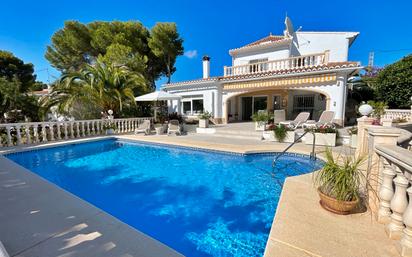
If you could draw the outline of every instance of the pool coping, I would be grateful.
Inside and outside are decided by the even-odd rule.
[[[182,256],[174,250],[155,239],[130,226],[84,200],[48,181],[44,179],[40,176],[10,160],[4,157],[4,155],[22,152],[33,151],[69,145],[100,141],[105,140],[116,139],[122,141],[161,146],[188,149],[227,154],[242,155],[267,154],[274,154],[280,152],[275,150],[242,150],[242,151],[221,147],[217,148],[209,145],[207,146],[193,146],[182,143],[170,142],[160,142],[136,137],[114,135],[112,136],[102,136],[78,139],[74,139],[63,141],[55,141],[42,144],[28,145],[3,149],[0,150],[0,165],[5,159],[17,166],[20,171],[28,172],[32,175],[41,179],[43,183],[48,184],[54,187],[59,191],[70,196],[80,203],[89,205],[93,208],[98,209],[102,213],[106,215],[111,222],[121,224],[129,228],[133,232],[127,232],[132,237],[135,232],[135,236],[140,236],[142,234],[151,240],[156,242],[171,250],[171,254],[176,254],[176,256]],[[297,150],[293,149],[285,155],[289,155],[308,156],[308,152],[303,150]],[[271,229],[267,244],[268,244],[272,231]],[[324,160],[322,156],[317,159]],[[7,246],[7,241],[3,241]],[[44,244],[41,241],[39,245]],[[43,242],[48,242],[48,239]],[[275,222],[276,217],[275,215],[274,220]]]

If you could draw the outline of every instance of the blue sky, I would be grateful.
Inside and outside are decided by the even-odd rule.
[[[104,0],[38,1],[21,0],[19,1],[2,1],[2,14],[0,18],[0,49],[10,51],[23,60],[34,64],[38,79],[46,82],[48,78],[46,68],[50,70],[51,80],[60,74],[51,67],[43,55],[53,33],[63,27],[64,20],[78,20],[85,23],[97,20],[122,20],[138,20],[150,28],[158,21],[175,21],[184,40],[184,45],[187,55],[178,58],[177,71],[172,77],[172,81],[177,81],[200,78],[202,74],[201,57],[205,54],[211,56],[211,75],[215,76],[223,74],[223,66],[232,64],[228,49],[239,47],[270,34],[281,34],[284,28],[284,20],[286,12],[292,20],[295,28],[302,26],[303,31],[359,31],[360,35],[350,49],[350,60],[367,63],[369,51],[375,51],[375,64],[381,66],[391,63],[412,52],[412,43],[411,20],[412,0],[367,0],[325,1],[309,0],[233,1],[227,0],[213,1],[177,1],[164,0],[148,1],[118,0],[114,1]]]

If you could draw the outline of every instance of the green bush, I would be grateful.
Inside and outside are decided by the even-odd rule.
[[[412,53],[399,61],[392,64],[384,68],[377,76],[374,82],[374,86],[377,100],[382,101],[386,101],[390,108],[410,108],[411,102],[410,98],[412,95]]]

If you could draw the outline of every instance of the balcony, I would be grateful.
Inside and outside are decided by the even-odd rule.
[[[232,76],[254,74],[283,70],[289,70],[314,67],[326,65],[329,60],[329,51],[325,51],[324,53],[320,53],[308,55],[304,55],[296,57],[286,58],[288,59],[273,60],[264,62],[252,63],[243,65],[233,66],[224,66],[224,76]]]

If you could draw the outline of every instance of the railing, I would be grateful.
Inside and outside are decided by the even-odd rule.
[[[276,155],[272,163],[273,173],[276,166],[276,161],[283,155],[297,142],[302,138],[308,133],[312,133],[313,134],[312,151],[310,155],[310,159],[316,159],[315,146],[315,133],[309,131],[305,131],[303,134],[296,139],[287,147],[280,153]]]
[[[154,119],[150,117],[145,117],[143,118],[131,118],[107,120],[108,119],[88,120],[62,121],[54,122],[40,122],[18,123],[14,123],[0,124],[0,147],[8,147],[41,143],[45,143],[50,141],[63,140],[88,137],[91,136],[105,135],[106,133],[104,126],[110,124],[115,124],[114,134],[130,133],[134,131],[143,120]]]
[[[329,51],[325,51],[324,53],[319,53],[310,55],[306,55],[284,59],[267,61],[265,62],[252,63],[243,65],[233,66],[224,66],[224,76],[230,76],[260,73],[274,71],[305,68],[326,65],[329,60]]]
[[[401,256],[410,256],[412,249],[412,152],[395,145],[377,145],[374,152],[378,155],[380,164],[379,172],[380,184],[378,188],[379,203],[378,220],[382,223],[386,224],[386,231],[389,237],[393,239],[400,239],[400,252]]]
[[[385,113],[382,118],[392,119],[393,120],[400,119],[404,119],[407,121],[412,121],[412,108],[410,109],[387,109],[386,108]]]

